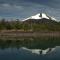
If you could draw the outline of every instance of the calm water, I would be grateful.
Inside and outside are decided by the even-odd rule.
[[[44,38],[40,37],[42,38],[22,38],[18,39],[11,41],[13,40],[0,40],[0,60],[60,60],[60,37],[47,37],[49,38],[45,37]]]

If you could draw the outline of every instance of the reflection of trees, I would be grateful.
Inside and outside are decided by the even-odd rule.
[[[47,37],[43,38],[42,37],[38,38],[19,38],[21,39],[16,38],[13,40],[5,40],[7,39],[3,40],[0,39],[0,48],[4,48],[13,47],[19,47],[17,48],[24,46],[30,49],[39,49],[43,50],[44,48],[44,50],[48,48],[50,48],[49,51],[51,51],[51,48],[57,46],[59,46],[60,44],[60,38],[56,37],[58,38],[54,37]],[[42,51],[39,52],[42,53]],[[48,53],[48,52],[47,51],[47,53]]]

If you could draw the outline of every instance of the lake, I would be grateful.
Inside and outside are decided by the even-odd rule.
[[[16,38],[12,40],[13,39],[9,40],[11,39],[4,39],[6,40],[0,39],[0,60],[60,60],[60,37],[42,37],[36,38],[38,37],[34,38],[36,37],[27,37],[29,38],[26,37],[24,38]]]

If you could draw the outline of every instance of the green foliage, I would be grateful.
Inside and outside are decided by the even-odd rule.
[[[0,22],[0,30],[5,30],[3,29],[9,30],[16,29],[14,30],[19,30],[30,31],[28,30],[37,31],[60,31],[60,22],[55,22],[45,23],[47,22],[43,23],[29,23],[25,22],[27,23],[19,21],[18,19],[15,21],[7,21],[4,19],[3,18]]]
[[[24,26],[23,27],[24,31],[27,31],[31,29],[31,25],[27,23],[22,25]]]

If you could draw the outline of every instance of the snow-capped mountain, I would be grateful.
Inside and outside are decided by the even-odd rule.
[[[21,21],[31,20],[32,19],[37,20],[46,19],[51,20],[55,20],[55,21],[57,20],[53,17],[46,15],[48,14],[43,13],[39,13],[35,15],[30,17],[23,20]]]

